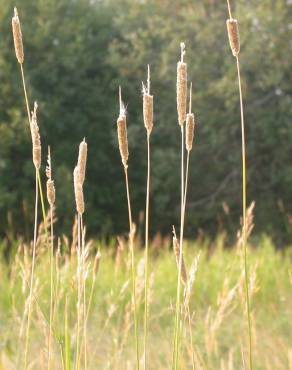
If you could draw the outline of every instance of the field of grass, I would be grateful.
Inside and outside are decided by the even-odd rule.
[[[87,156],[87,143],[85,139],[80,143],[78,159],[73,174],[74,192],[76,204],[76,219],[71,238],[64,236],[58,238],[54,232],[56,194],[55,190],[54,155],[51,161],[50,146],[48,150],[46,173],[46,193],[49,206],[47,214],[44,188],[42,184],[42,147],[37,115],[37,102],[33,107],[28,97],[24,69],[24,52],[20,22],[16,7],[11,21],[16,57],[20,67],[21,77],[32,141],[32,157],[35,170],[35,201],[33,242],[27,243],[19,241],[8,248],[2,243],[0,265],[0,370],[21,369],[75,370],[120,369],[154,370],[161,369],[279,370],[292,369],[292,305],[291,286],[292,282],[291,247],[283,248],[280,253],[265,236],[253,243],[249,238],[253,227],[254,201],[248,209],[247,201],[244,108],[239,57],[240,41],[237,20],[233,19],[230,4],[227,0],[228,10],[227,29],[230,45],[237,71],[238,92],[241,132],[242,180],[242,222],[236,245],[228,247],[223,233],[213,242],[201,238],[196,241],[184,241],[184,226],[187,200],[188,172],[196,123],[192,108],[192,84],[188,76],[185,42],[180,43],[181,53],[177,66],[176,90],[178,122],[181,133],[181,174],[177,184],[180,188],[180,207],[179,236],[173,228],[173,241],[163,240],[149,243],[151,155],[150,138],[154,121],[150,69],[148,64],[147,84],[143,84],[143,117],[147,138],[147,171],[145,227],[142,238],[137,237],[133,217],[128,172],[128,167],[135,170],[128,161],[127,111],[119,88],[119,115],[117,119],[117,133],[126,190],[129,225],[127,238],[120,237],[108,244],[87,239],[83,217],[85,210],[83,187],[86,178]]]
[[[199,255],[198,265],[190,302],[192,321],[191,322],[197,368],[229,370],[243,368],[243,360],[247,361],[247,334],[244,298],[244,277],[242,273],[242,256],[239,248],[225,249],[223,237],[219,237],[216,242],[198,242],[186,243],[185,259],[188,270],[195,258]],[[94,250],[100,249],[101,257],[93,292],[88,321],[87,349],[88,353],[88,369],[136,369],[131,293],[130,260],[126,243],[123,249],[91,242],[89,246],[90,253],[86,263],[87,274],[86,289],[88,303],[92,285]],[[249,245],[251,305],[254,357],[254,369],[283,370],[292,369],[292,296],[291,292],[292,284],[291,247],[282,252],[277,252],[268,238],[262,238],[256,245]],[[164,247],[150,249],[150,283],[148,344],[149,370],[171,368],[177,275],[175,260],[171,247],[164,243]],[[0,272],[0,370],[21,369],[24,348],[25,306],[28,302],[28,292],[27,279],[30,273],[31,259],[27,252],[29,246],[21,246],[8,263],[2,257]],[[76,341],[76,310],[77,294],[76,271],[76,255],[69,256],[66,252],[69,242],[63,242],[60,256],[57,252],[57,264],[55,272],[55,303],[53,325],[53,335],[52,369],[73,369]],[[36,267],[29,351],[29,369],[44,369],[47,365],[47,345],[49,329],[50,289],[50,271],[48,250],[39,239]],[[144,284],[143,251],[136,242],[137,277],[136,286],[139,317],[139,343],[142,347]],[[179,369],[192,369],[192,357],[188,321],[183,321]]]

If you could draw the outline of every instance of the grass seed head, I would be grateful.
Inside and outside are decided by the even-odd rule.
[[[73,173],[74,177],[74,190],[75,194],[76,208],[77,212],[81,215],[83,214],[85,209],[84,202],[83,190],[82,185],[80,181],[79,169],[78,166],[76,166]]]
[[[50,146],[48,149],[48,154],[46,170],[46,175],[48,179],[47,182],[47,198],[49,203],[52,208],[55,202],[55,189],[54,182],[52,179],[51,157],[50,150]]]
[[[127,130],[126,115],[126,110],[121,97],[121,89],[119,89],[120,110],[119,116],[117,120],[117,126],[118,140],[120,153],[122,161],[123,164],[126,169],[129,155],[128,148]]]
[[[150,68],[148,64],[148,75],[147,86],[145,86],[142,82],[143,102],[143,111],[144,125],[147,131],[147,132],[149,136],[151,132],[153,127],[153,95],[150,94]]]
[[[36,169],[39,170],[41,165],[41,143],[40,138],[39,129],[37,121],[37,104],[35,101],[34,107],[34,111],[32,112],[30,124],[32,142],[33,162],[35,166]]]
[[[181,60],[178,62],[177,67],[177,103],[178,121],[180,126],[182,126],[185,121],[186,117],[187,97],[187,65],[184,61],[183,59],[185,54],[185,44],[181,42]]]
[[[194,114],[192,113],[188,113],[186,117],[186,148],[188,152],[192,150],[193,141],[194,135],[194,126],[195,128]]]
[[[83,185],[85,178],[86,171],[87,153],[87,144],[84,139],[80,144],[79,149],[78,163],[77,165],[79,169],[80,182],[82,186]]]
[[[47,182],[47,198],[49,203],[52,208],[55,202],[55,190],[54,181],[50,179],[48,179]]]
[[[194,125],[195,127],[194,115],[195,114],[191,113],[192,107],[192,82],[190,85],[190,91],[189,108],[189,112],[186,117],[186,148],[189,153],[192,149],[194,134]]]
[[[240,51],[240,39],[239,34],[238,23],[236,19],[230,18],[231,19],[227,19],[226,23],[227,27],[229,42],[232,53],[235,57],[237,57]]]
[[[22,64],[24,61],[24,53],[22,35],[21,27],[20,22],[18,15],[17,9],[15,6],[14,11],[14,15],[12,18],[12,28],[16,57],[19,63]]]

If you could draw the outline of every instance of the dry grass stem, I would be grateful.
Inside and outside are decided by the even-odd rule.
[[[46,170],[46,175],[48,179],[47,182],[47,197],[50,207],[50,238],[51,242],[50,251],[50,309],[49,328],[48,351],[48,370],[52,369],[51,368],[51,359],[52,337],[53,316],[54,308],[54,282],[53,278],[54,272],[54,241],[53,218],[53,209],[55,201],[55,191],[54,182],[52,179],[52,170],[51,161],[50,146],[48,149],[48,154]]]
[[[20,22],[18,15],[17,9],[15,6],[14,11],[14,15],[12,18],[12,27],[14,43],[15,50],[17,61],[18,59],[19,64],[23,64],[24,60],[24,51],[23,44],[21,27]]]
[[[150,66],[148,64],[147,88],[142,82],[143,92],[143,111],[144,125],[147,131],[147,173],[146,196],[146,201],[145,236],[145,249],[144,258],[145,262],[144,277],[144,284],[145,288],[144,293],[144,370],[146,370],[147,366],[146,362],[147,352],[147,342],[148,320],[148,291],[149,281],[148,272],[149,238],[149,212],[150,190],[150,135],[152,131],[153,125],[153,95],[150,95]]]
[[[240,48],[240,44],[237,20],[232,18],[230,2],[231,1],[227,0],[229,16],[230,17],[227,21],[227,28],[230,46],[233,54],[236,58],[237,75],[239,95],[240,114],[241,126],[241,140],[242,162],[242,216],[243,220],[242,231],[242,243],[244,254],[244,265],[245,287],[246,306],[247,314],[248,331],[249,353],[249,370],[253,369],[252,337],[252,335],[250,305],[249,286],[249,277],[247,255],[247,214],[246,210],[247,206],[247,183],[246,155],[245,132],[244,112],[242,90],[239,54]]]
[[[132,287],[132,299],[134,310],[134,333],[135,337],[136,357],[136,361],[137,369],[140,369],[139,343],[138,336],[138,325],[137,310],[136,287],[135,257],[134,248],[134,237],[136,228],[132,221],[132,216],[130,194],[129,188],[128,169],[128,164],[127,164],[129,155],[128,148],[127,132],[126,119],[126,110],[124,105],[122,101],[121,91],[121,87],[119,87],[119,105],[120,107],[119,116],[117,120],[117,127],[119,147],[120,152],[124,169],[125,177],[127,200],[128,209],[129,225],[129,246],[131,258]]]
[[[173,227],[173,250],[175,255],[177,267],[178,267],[179,270],[180,251],[180,247],[177,238],[174,226]],[[184,285],[187,285],[188,278],[187,276],[187,272],[184,260],[183,254],[182,253],[181,264],[181,278]]]

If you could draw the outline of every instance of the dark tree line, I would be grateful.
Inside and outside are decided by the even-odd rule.
[[[152,139],[153,157],[151,232],[170,233],[171,225],[178,223],[180,189],[179,180],[180,143],[175,100],[176,66],[179,56],[179,42],[186,42],[189,80],[193,82],[193,106],[197,123],[194,149],[191,160],[187,223],[187,235],[194,238],[199,230],[212,235],[223,229],[235,231],[238,226],[241,209],[241,159],[239,110],[235,67],[228,45],[225,22],[228,13],[224,1],[158,0],[95,0],[50,0],[44,1],[22,0],[18,9],[22,24],[25,52],[25,68],[31,104],[37,99],[39,106],[39,122],[43,145],[43,170],[47,145],[51,145],[54,176],[56,182],[58,227],[60,232],[69,231],[74,215],[72,173],[77,155],[79,142],[86,136],[89,148],[89,156],[86,184],[86,225],[93,236],[112,235],[127,230],[127,215],[123,176],[116,139],[116,118],[118,114],[117,86],[122,85],[124,98],[128,106],[128,125],[130,150],[129,169],[135,219],[144,208],[146,172],[146,137],[142,119],[141,81],[146,79],[146,65],[151,64],[155,119]],[[281,0],[246,1],[238,0],[234,10],[240,25],[242,50],[241,55],[248,144],[248,199],[256,201],[256,231],[270,233],[282,240],[291,238],[292,185],[292,135],[291,72],[292,68],[289,20],[291,5]],[[11,31],[11,18],[15,1],[0,0],[0,84],[1,88],[0,113],[0,232],[7,236],[19,234],[30,236],[32,218],[34,181],[30,137],[22,93],[20,76],[14,53]]]

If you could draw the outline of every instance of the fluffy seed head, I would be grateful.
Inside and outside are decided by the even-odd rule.
[[[178,62],[177,67],[177,105],[178,119],[179,125],[181,125],[182,126],[186,118],[187,96],[187,65],[183,60],[185,52],[185,44],[181,42],[181,60]]]
[[[35,101],[34,107],[34,111],[32,112],[30,124],[31,133],[32,141],[32,146],[33,162],[35,166],[35,167],[38,171],[41,165],[41,143],[40,138],[39,129],[37,121],[37,104]]]
[[[77,212],[81,215],[83,214],[85,209],[84,202],[83,190],[82,185],[80,181],[79,169],[78,166],[76,166],[73,173],[74,177],[74,188],[75,196],[76,208]]]
[[[78,165],[79,171],[80,181],[81,185],[83,185],[85,178],[86,169],[87,155],[87,144],[84,139],[80,144],[79,147],[79,153],[77,167]]]
[[[188,113],[186,117],[186,148],[188,152],[192,150],[193,141],[194,135],[194,125],[195,127],[194,114],[192,113]]]
[[[121,97],[121,89],[119,89],[120,105],[120,112],[119,116],[117,120],[117,126],[118,140],[120,153],[122,161],[123,164],[126,169],[129,155],[128,148],[127,130],[126,115],[126,111],[123,103]]]
[[[180,248],[176,235],[174,228],[173,231],[173,248],[175,256],[178,269],[179,269],[180,253]],[[187,273],[186,269],[183,255],[182,254],[181,272],[181,278],[183,283],[186,284],[187,284]]]
[[[47,182],[47,198],[49,203],[52,208],[55,202],[55,190],[54,181],[50,179],[48,179]]]
[[[150,95],[150,68],[148,64],[148,73],[147,86],[145,86],[142,82],[143,102],[143,111],[144,125],[147,131],[147,132],[149,136],[151,132],[153,127],[153,95]]]
[[[50,146],[48,149],[48,154],[46,170],[46,175],[48,179],[47,182],[47,198],[49,203],[52,208],[55,202],[55,189],[54,182],[52,179],[51,157],[50,152]]]
[[[18,15],[17,9],[15,6],[14,11],[14,15],[12,18],[12,28],[16,57],[19,63],[22,64],[24,61],[24,53],[22,37],[21,27]]]
[[[238,23],[236,19],[230,18],[231,19],[227,19],[226,23],[227,27],[229,42],[232,53],[235,57],[238,56],[238,55],[240,51],[240,39],[239,34]]]
[[[143,95],[143,112],[144,124],[148,134],[150,134],[152,130],[153,126],[153,96],[149,94],[145,93]]]

